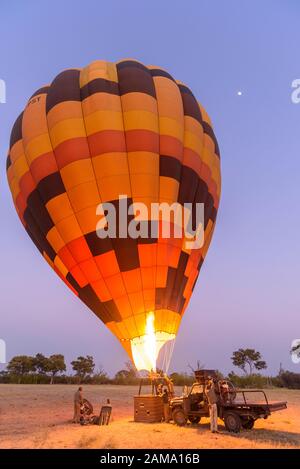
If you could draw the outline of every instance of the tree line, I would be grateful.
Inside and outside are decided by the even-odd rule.
[[[89,355],[85,356],[79,356],[70,363],[73,373],[66,374],[67,369],[64,354],[54,354],[48,357],[41,353],[38,353],[34,356],[22,355],[14,356],[7,365],[6,370],[0,372],[0,383],[37,384],[79,384],[83,383],[88,384],[136,384],[138,381],[138,373],[130,361],[126,363],[124,369],[118,371],[111,379],[101,366],[95,371],[96,366],[93,357]]]
[[[0,373],[0,383],[39,384],[100,384],[137,385],[140,379],[139,374],[131,362],[126,362],[124,368],[120,370],[111,378],[101,366],[97,370],[93,357],[89,355],[85,356],[79,356],[70,363],[73,373],[66,373],[67,369],[64,354],[53,354],[48,357],[38,352],[35,356],[22,355],[14,356],[9,362],[5,370]],[[232,371],[225,377],[220,371],[216,371],[220,379],[227,378],[237,387],[253,387],[260,388],[272,386],[300,389],[300,374],[280,369],[277,376],[265,376],[258,373],[268,367],[258,351],[248,348],[244,349],[240,348],[232,353],[231,360],[233,365],[242,371],[244,375],[239,375]],[[189,365],[190,372],[174,372],[170,374],[174,384],[178,386],[191,385],[194,381],[194,369]],[[196,369],[204,368],[199,360],[196,365]]]

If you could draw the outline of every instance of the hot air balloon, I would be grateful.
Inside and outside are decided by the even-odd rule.
[[[96,61],[81,69],[68,69],[59,74],[49,86],[44,86],[34,93],[13,126],[7,163],[7,177],[17,213],[28,234],[47,262],[72,291],[85,303],[119,340],[138,369],[154,369],[159,358],[161,367],[167,368],[180,321],[188,304],[213,234],[219,202],[221,185],[219,148],[207,113],[187,86],[176,80],[163,69],[127,59],[116,63]],[[152,203],[204,204],[204,243],[199,249],[188,249],[183,238],[155,236],[134,239],[121,237],[100,239],[95,230],[98,222],[97,207],[102,203],[110,202],[116,206],[120,195],[126,194],[128,202],[144,203],[148,207]]]

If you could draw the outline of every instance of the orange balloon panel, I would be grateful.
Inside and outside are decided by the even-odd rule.
[[[219,202],[221,181],[219,149],[209,118],[188,87],[174,80],[172,76],[158,67],[146,66],[134,60],[125,60],[117,63],[97,61],[82,69],[66,70],[59,74],[50,85],[40,89],[32,96],[12,129],[9,154],[7,160],[7,176],[17,212],[28,234],[46,260],[69,287],[113,332],[131,355],[130,340],[145,335],[148,312],[153,312],[156,332],[176,335],[182,316],[190,298],[213,233]],[[185,249],[184,239],[164,238],[160,236],[134,239],[121,237],[101,239],[96,235],[96,227],[99,217],[95,210],[100,203],[111,202],[118,212],[119,195],[128,195],[127,203],[144,202],[148,208],[152,202],[204,204],[205,240],[203,248],[191,250]],[[150,224],[151,214],[142,223]]]

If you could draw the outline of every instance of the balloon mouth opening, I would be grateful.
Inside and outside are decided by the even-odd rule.
[[[153,312],[149,312],[147,316],[146,321],[145,334],[141,336],[131,339],[131,348],[134,364],[138,371],[148,371],[146,372],[162,370],[167,373],[172,355],[175,342],[175,335],[167,332],[155,330],[155,317]]]

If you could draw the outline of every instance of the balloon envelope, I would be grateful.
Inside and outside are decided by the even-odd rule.
[[[183,314],[187,306],[212,237],[219,203],[221,183],[219,150],[209,117],[187,86],[175,80],[169,73],[155,66],[146,66],[134,60],[124,60],[115,64],[98,60],[84,68],[67,70],[59,74],[50,85],[39,89],[29,100],[24,110],[13,126],[7,163],[7,176],[16,210],[27,232],[45,259],[67,285],[106,325],[120,341],[138,368],[153,368],[160,351],[175,338]],[[119,195],[126,196],[126,204],[143,202],[150,212],[142,218],[141,225],[152,221],[150,209],[152,203],[204,204],[204,245],[197,249],[188,249],[184,238],[153,236],[134,238],[117,236],[100,239],[95,231],[98,221],[97,206],[110,201],[119,214]],[[159,216],[160,226],[166,222]]]

